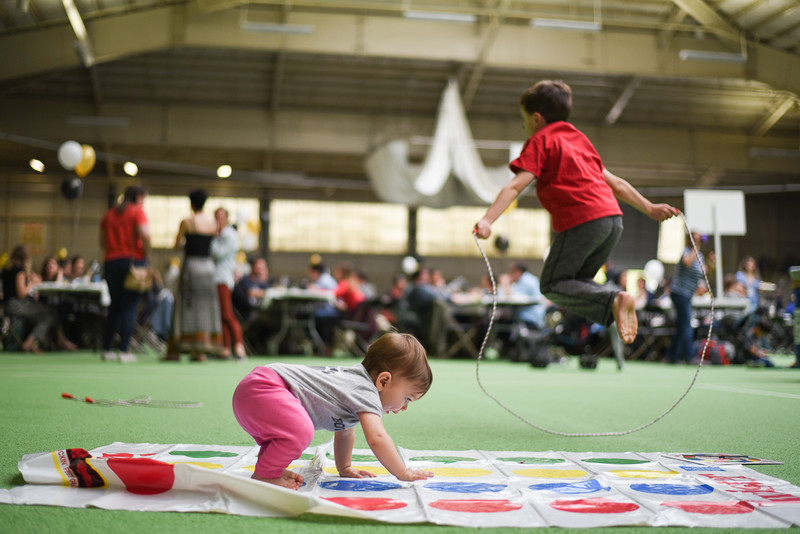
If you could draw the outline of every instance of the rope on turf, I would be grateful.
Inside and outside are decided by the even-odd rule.
[[[531,427],[544,432],[564,437],[593,437],[620,436],[633,433],[651,426],[663,418],[676,408],[687,395],[694,385],[704,362],[707,350],[712,334],[712,326],[709,325],[708,333],[702,350],[701,355],[692,379],[687,388],[679,398],[665,411],[647,423],[627,430],[607,432],[581,432],[577,433],[565,432],[549,429],[532,422],[509,407],[488,391],[482,382],[480,375],[480,365],[494,322],[497,303],[497,290],[495,278],[490,262],[478,239],[477,234],[473,231],[473,237],[486,265],[492,284],[492,307],[488,327],[480,347],[476,364],[476,378],[479,386],[484,393],[501,407],[512,415]],[[711,300],[710,305],[711,317],[714,318],[714,298],[704,265],[700,262],[702,272]],[[698,258],[700,254],[684,215],[680,213],[689,239]]]
[[[158,400],[151,399],[150,395],[140,395],[128,400],[120,399],[115,400],[103,399],[95,399],[91,397],[77,397],[69,393],[62,393],[61,396],[65,399],[108,407],[113,406],[140,406],[158,408],[197,408],[202,407],[202,403],[193,401],[180,401]]]

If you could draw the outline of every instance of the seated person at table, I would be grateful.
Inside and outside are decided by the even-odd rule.
[[[520,261],[516,261],[511,264],[508,272],[511,283],[510,286],[510,295],[542,300],[545,298],[541,294],[539,279],[529,271],[527,265]],[[545,320],[546,308],[543,302],[525,307],[515,308],[514,319],[518,321],[523,321],[526,325],[541,329],[545,327]]]
[[[48,255],[43,261],[41,271],[41,281],[46,282],[59,282],[63,281],[63,273],[56,257],[52,255]]]
[[[325,265],[320,263],[310,265],[308,272],[308,281],[307,288],[316,290],[329,291],[334,292],[339,284],[334,277],[328,272]]]
[[[450,312],[447,303],[431,283],[429,270],[425,267],[421,267],[412,277],[412,286],[406,296],[409,312],[409,324],[403,326],[413,332],[429,353],[433,355],[440,355],[444,353],[447,339],[447,316]]]
[[[235,310],[245,322],[250,321],[255,313],[259,310],[269,285],[269,270],[266,260],[262,257],[258,256],[254,256],[250,261],[251,270],[249,274],[241,278],[235,285],[232,297]]]
[[[443,299],[447,300],[450,296],[451,291],[448,286],[447,281],[442,270],[439,268],[430,268],[430,280],[431,284]]]
[[[86,275],[85,268],[85,260],[82,256],[78,255],[74,255],[71,259],[71,264],[72,266],[70,276],[70,280],[76,280],[81,278]]]
[[[10,256],[9,261],[2,273],[2,280],[4,300],[4,313],[10,317],[22,317],[32,330],[22,343],[22,349],[26,352],[39,352],[52,346],[52,338],[55,338],[57,348],[64,350],[76,350],[76,346],[66,338],[63,332],[56,309],[37,300],[35,295],[35,287],[41,281],[39,275],[31,271],[31,259],[27,247],[18,244],[13,250]]]
[[[250,273],[237,281],[232,294],[232,302],[234,310],[238,314],[242,328],[243,337],[250,345],[256,353],[266,353],[266,341],[270,334],[274,330],[279,319],[261,308],[269,286],[269,271],[266,259],[260,256],[253,256],[250,260]]]
[[[340,315],[339,311],[335,305],[331,303],[324,303],[317,307],[314,311],[316,328],[325,345],[325,352],[329,353],[331,349],[333,325],[338,321]],[[333,295],[338,287],[338,281],[327,270],[323,263],[311,264],[308,270],[308,281],[307,288],[314,291],[324,292]]]
[[[341,262],[334,267],[334,276],[337,281],[337,286],[334,291],[337,305],[333,308],[321,308],[316,315],[316,323],[317,329],[326,347],[326,353],[330,351],[334,342],[334,329],[341,319],[351,319],[358,308],[366,299],[361,289],[361,280],[357,271],[350,262]]]
[[[408,285],[408,279],[405,274],[399,273],[394,276],[392,285],[380,298],[381,312],[391,325],[397,326],[398,322],[401,322],[407,312],[407,303],[405,297],[406,290]]]

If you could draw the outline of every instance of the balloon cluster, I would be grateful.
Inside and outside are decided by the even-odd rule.
[[[66,178],[62,181],[61,188],[62,195],[69,200],[73,200],[78,198],[82,195],[83,189],[83,184],[80,179],[89,174],[94,167],[96,160],[96,154],[93,148],[87,144],[82,145],[75,141],[70,140],[61,144],[58,151],[58,161],[65,170],[70,171],[74,171],[77,177],[70,178]]]
[[[96,160],[96,154],[92,146],[85,144],[82,145],[75,141],[70,140],[65,142],[59,147],[58,154],[58,161],[65,170],[74,171],[77,176],[82,178],[89,174],[94,167]]]

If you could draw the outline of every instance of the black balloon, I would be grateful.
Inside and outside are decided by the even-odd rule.
[[[83,183],[81,179],[76,177],[74,178],[67,178],[62,181],[61,188],[61,192],[64,197],[69,200],[74,200],[78,198],[82,195],[83,189]]]
[[[510,243],[507,237],[503,235],[498,235],[495,240],[494,245],[497,250],[502,253],[506,252],[510,245]]]

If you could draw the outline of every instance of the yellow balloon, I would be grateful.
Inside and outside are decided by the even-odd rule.
[[[96,162],[96,154],[92,146],[83,143],[82,148],[82,157],[80,162],[75,167],[74,171],[78,177],[84,177],[90,173]]]
[[[510,204],[503,212],[504,214],[509,213],[518,207],[518,199],[515,198]]]

